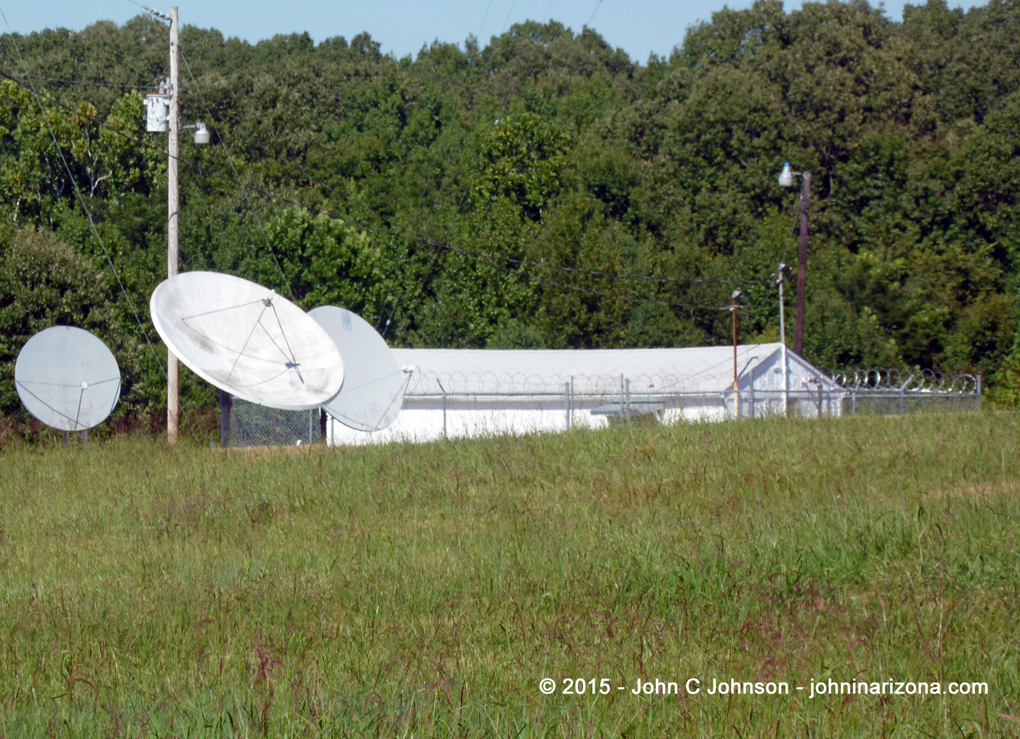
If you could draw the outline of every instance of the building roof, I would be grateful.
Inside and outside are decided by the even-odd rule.
[[[535,394],[563,394],[572,380],[574,394],[608,395],[621,393],[628,379],[630,393],[722,393],[733,387],[733,346],[647,349],[549,350],[493,350],[393,349],[399,367],[412,369],[407,396],[443,395]],[[737,367],[740,378],[750,378],[756,368],[769,361],[781,351],[781,343],[737,346]],[[791,367],[821,377],[825,375],[790,351],[788,355]]]

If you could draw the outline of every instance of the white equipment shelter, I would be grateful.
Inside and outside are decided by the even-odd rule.
[[[759,418],[785,415],[803,417],[839,415],[845,390],[830,380],[824,373],[778,343],[751,345],[710,347],[606,350],[473,350],[393,349],[397,363],[409,376],[401,414],[389,428],[368,434],[330,422],[327,441],[336,446],[536,432],[558,432],[579,427],[596,428],[627,419],[669,424],[684,421],[719,421],[736,417]],[[734,389],[734,353],[738,388]]]

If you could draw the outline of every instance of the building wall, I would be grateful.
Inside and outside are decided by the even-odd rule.
[[[463,400],[451,401],[445,412],[440,404],[430,404],[425,407],[405,407],[395,422],[389,428],[373,433],[355,431],[330,418],[329,443],[336,445],[357,445],[399,442],[426,442],[449,438],[481,437],[496,435],[516,435],[532,433],[556,433],[566,431],[569,427],[594,429],[609,427],[610,416],[593,411],[604,402],[592,403],[585,408],[583,398],[577,398],[569,420],[564,401],[534,402],[531,407],[499,407],[493,402],[472,404]],[[677,404],[662,411],[658,416],[663,424],[684,422],[723,421],[729,416],[722,396],[673,399]]]
[[[530,409],[458,408],[448,409],[445,414],[441,408],[405,408],[395,422],[386,429],[372,433],[355,431],[331,419],[330,432],[330,443],[336,445],[358,445],[404,441],[411,442],[426,442],[449,438],[480,437],[498,435],[517,435],[541,432],[562,432],[568,429],[566,409],[561,407],[556,409]],[[573,415],[575,427],[600,428],[608,426],[608,418],[592,415],[588,410],[576,410]]]
[[[626,378],[614,379],[597,393],[581,392],[568,399],[566,394],[528,395],[525,385],[500,393],[493,391],[476,395],[406,395],[401,416],[388,428],[371,434],[350,429],[334,421],[330,429],[330,444],[355,445],[399,441],[426,442],[440,439],[543,432],[561,432],[569,428],[568,409],[574,427],[603,428],[630,403],[645,407],[661,406],[654,414],[663,423],[721,421],[735,417],[735,395],[731,384],[727,384],[724,374],[682,394],[643,390],[625,396]],[[781,350],[765,345],[768,353],[743,358],[747,365],[738,364],[741,418],[780,417],[784,412],[784,385]],[[792,416],[816,417],[819,411],[817,388],[821,380],[823,391],[822,415],[838,414],[840,403],[833,401],[833,385],[815,368],[788,351],[789,404]],[[644,388],[648,383],[638,383],[632,386]],[[655,387],[665,388],[660,381]]]

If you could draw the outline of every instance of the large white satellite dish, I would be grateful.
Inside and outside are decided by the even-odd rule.
[[[194,372],[218,388],[244,400],[282,410],[305,410],[322,406],[339,391],[344,379],[343,362],[334,342],[320,326],[298,307],[269,289],[240,278],[213,272],[186,272],[167,279],[158,286],[151,296],[150,309],[155,328],[170,350]]]
[[[400,413],[407,381],[385,341],[373,327],[358,315],[334,306],[324,306],[310,310],[309,315],[324,328],[338,348],[343,359],[345,371],[345,380],[340,392],[324,406],[329,414],[344,425],[361,431],[376,431],[391,425]]]
[[[41,331],[29,339],[20,352],[15,365],[15,385],[21,401],[32,416],[47,425],[62,431],[83,431],[99,424],[109,416],[119,398],[121,379],[118,365],[114,356],[101,340],[87,331],[76,327],[56,326]]]

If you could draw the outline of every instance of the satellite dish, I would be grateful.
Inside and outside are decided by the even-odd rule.
[[[150,310],[155,328],[170,350],[194,372],[218,388],[244,400],[283,410],[306,410],[322,406],[339,391],[344,379],[343,362],[335,344],[321,327],[298,307],[269,289],[240,278],[214,272],[186,272],[165,280],[154,291],[150,300]]]
[[[373,327],[358,315],[334,306],[324,306],[309,311],[309,316],[325,329],[342,355],[346,375],[343,386],[338,394],[324,406],[327,412],[338,421],[349,427],[363,431],[376,431],[391,425],[400,413],[407,381],[385,341]]]
[[[19,353],[15,367],[15,385],[21,401],[32,416],[48,426],[63,431],[83,431],[99,424],[107,418],[119,399],[121,379],[118,365],[112,353],[100,339],[81,328],[56,326],[44,330],[31,337]]]

